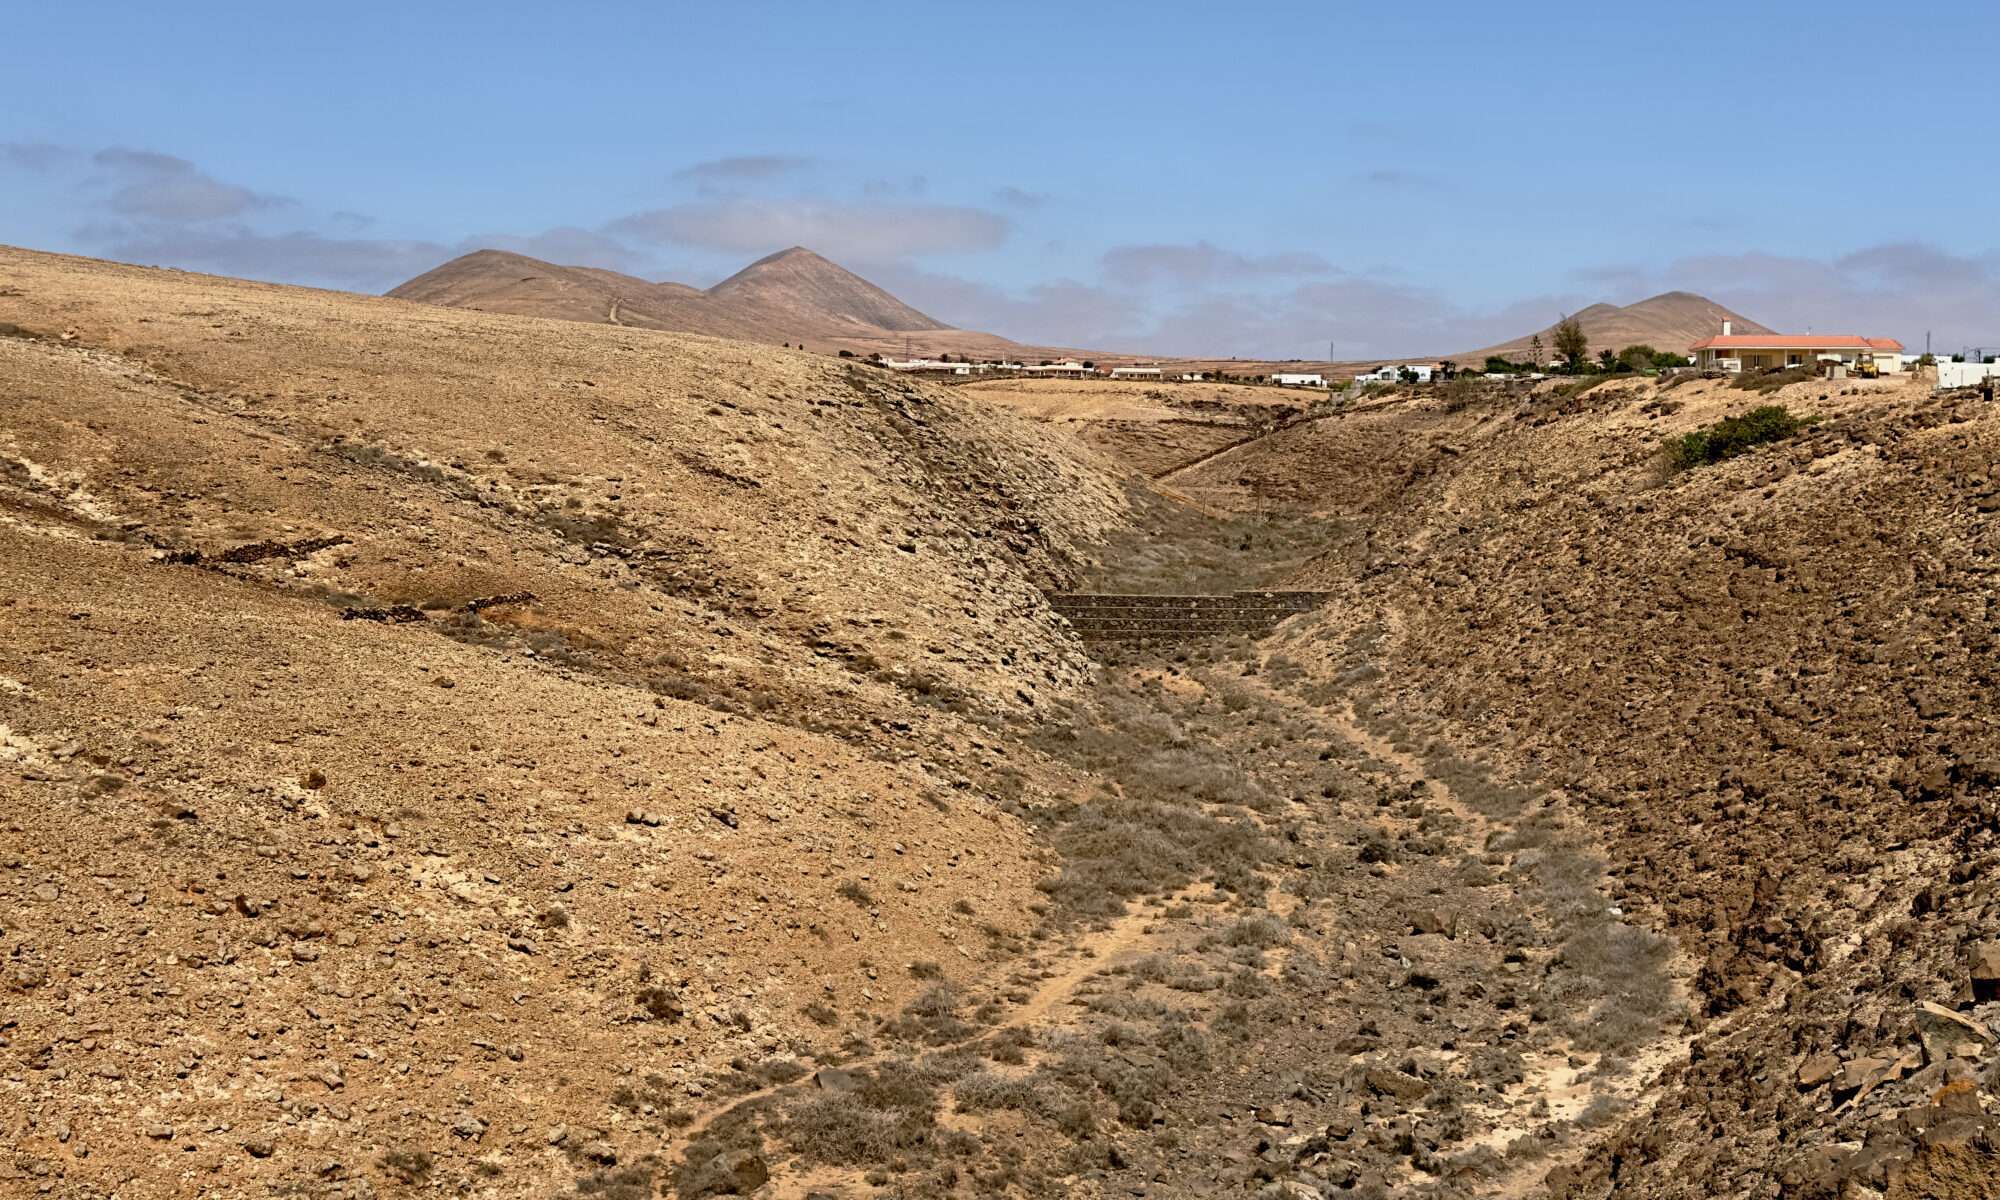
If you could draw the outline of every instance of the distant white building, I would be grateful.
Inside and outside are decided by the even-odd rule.
[[[1393,383],[1402,381],[1405,371],[1413,377],[1415,382],[1427,383],[1432,381],[1435,368],[1431,365],[1399,364],[1393,363],[1380,366],[1373,371],[1360,374],[1355,377],[1356,381],[1364,383],[1375,383],[1380,382]]]
[[[1109,376],[1114,379],[1158,381],[1163,379],[1162,367],[1154,366],[1131,365],[1111,368]]]
[[[1088,372],[1082,363],[1075,360],[1067,360],[1059,362],[1027,365],[1022,368],[1022,374],[1031,377],[1067,378],[1083,378]]]
[[[1957,362],[1937,361],[1938,389],[1974,386],[1989,378],[2000,377],[2000,362]]]
[[[1271,376],[1273,382],[1281,386],[1325,388],[1326,384],[1325,375],[1318,373],[1276,373]]]
[[[884,358],[881,364],[889,369],[907,373],[964,376],[974,373],[974,364],[920,358],[905,360]]]
[[[1178,377],[1179,382],[1199,382],[1204,381],[1208,378],[1204,373],[1196,372],[1183,372]]]

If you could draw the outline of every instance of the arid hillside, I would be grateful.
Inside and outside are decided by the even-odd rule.
[[[1042,379],[998,378],[962,385],[962,393],[1067,430],[1092,447],[1153,477],[1173,471],[1301,415],[1320,394],[1295,389],[1215,383],[1149,383],[1102,379]]]
[[[6,250],[0,259],[0,888],[0,1076],[8,1190],[41,1181],[62,1195],[361,1194],[404,1178],[538,1196],[661,1148],[658,1124],[737,1061],[764,1062],[819,1025],[897,1007],[923,986],[901,964],[929,960],[955,985],[991,971],[996,942],[1028,930],[1047,852],[965,774],[996,753],[973,720],[1070,699],[1087,675],[1036,586],[1063,582],[1126,504],[1099,462],[1025,420],[871,369],[736,343],[466,312]]]
[[[1532,392],[1462,385],[1408,395],[1376,411],[1301,423],[1163,481],[1214,507],[1283,503],[1343,519],[1342,543],[1293,579],[1334,593],[1321,614],[1290,627],[1271,648],[1417,754],[1478,761],[1599,841],[1611,881],[1606,900],[1676,938],[1693,996],[1686,1040],[1642,1099],[1549,1177],[1562,1196],[1988,1196],[2000,1189],[1987,1115],[2000,1086],[1991,1049],[2000,965],[1987,872],[1999,827],[2000,739],[1992,726],[1993,575],[2000,565],[1991,516],[2000,506],[2000,418],[1970,394],[1932,396],[1926,383],[1804,381],[1764,394],[1721,382],[1544,385]],[[1689,431],[1771,401],[1821,419],[1795,435],[1714,465],[1669,470],[1664,448]]]
[[[1991,603],[2000,416],[1914,380],[1463,381],[1346,399],[1261,388],[1000,381],[947,390],[839,359],[705,337],[477,312],[0,250],[0,1068],[1,1192],[132,1197],[1051,1197],[1985,1197],[2000,1191],[1989,1108],[1999,1091],[2000,947],[1987,867],[2000,860]]]

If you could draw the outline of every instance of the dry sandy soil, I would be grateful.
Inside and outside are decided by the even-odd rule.
[[[1007,407],[1039,421],[1065,425],[1085,443],[1156,478],[1301,415],[1312,401],[1325,395],[1272,387],[1214,383],[1141,383],[1107,380],[998,379],[963,385],[960,390],[981,400]]]
[[[826,357],[641,329],[503,316],[0,250],[0,1192],[60,1196],[1212,1196],[1989,1196],[1998,1191],[1989,1121],[2000,1005],[1991,606],[2000,421],[1975,399],[1891,381],[1752,392],[1718,381],[1412,389],[1333,411],[1260,389],[991,384],[946,390]],[[1330,601],[1265,638],[1084,647],[1047,607],[1045,588],[1150,591],[1317,587]],[[1773,399],[1820,421],[1726,463],[1669,471],[1670,439]]]
[[[936,698],[959,695],[972,714],[1053,702],[1084,680],[1085,660],[1039,599],[1125,504],[1098,463],[1024,421],[888,374],[756,347],[265,286],[0,250],[0,693],[0,944],[5,946],[5,1189],[52,1182],[60,1195],[250,1195],[363,1181],[400,1148],[436,1156],[439,1180],[493,1168],[509,1192],[539,1194],[575,1178],[578,1153],[632,1154],[611,1097],[640,1063],[686,1097],[704,1067],[793,1045],[807,1004],[888,1011],[917,988],[900,964],[936,960],[953,979],[989,969],[989,937],[1025,930],[1045,852],[966,781],[965,768],[999,752]]]

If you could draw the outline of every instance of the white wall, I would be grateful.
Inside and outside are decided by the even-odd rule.
[[[1937,364],[1938,388],[1949,388],[1971,386],[1988,377],[2000,377],[2000,363],[1960,363],[1940,360]]]

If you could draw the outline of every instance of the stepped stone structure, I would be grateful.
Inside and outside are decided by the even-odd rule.
[[[1230,634],[1261,636],[1286,617],[1319,607],[1327,593],[1312,591],[1239,591],[1234,593],[1178,595],[1083,593],[1054,593],[1047,596],[1053,609],[1067,620],[1084,641],[1145,639],[1186,640]]]

